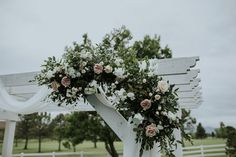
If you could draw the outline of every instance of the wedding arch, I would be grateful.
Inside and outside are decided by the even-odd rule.
[[[119,85],[125,88],[126,82],[120,85],[118,81],[122,82],[124,80],[123,76],[128,75],[132,76],[132,70],[127,73],[118,71],[119,79],[106,79],[109,78],[114,78],[114,75],[105,75],[112,73],[115,68],[109,64],[103,65],[101,60],[97,63],[93,62],[86,70],[95,73],[93,76],[100,84],[96,84],[96,88],[94,88],[94,83],[88,82],[90,88],[81,88],[82,93],[73,84],[74,80],[69,78],[81,77],[81,72],[79,76],[72,76],[76,72],[67,69],[68,74],[60,76],[62,74],[67,72],[59,70],[55,65],[61,65],[53,58],[49,58],[47,65],[54,64],[52,69],[45,68],[46,71],[7,75],[0,76],[1,81],[2,79],[0,94],[0,109],[1,114],[0,119],[6,120],[6,129],[4,137],[3,153],[3,157],[11,155],[15,123],[18,113],[25,114],[36,112],[63,110],[96,110],[124,143],[123,157],[137,156],[150,157],[156,157],[160,156],[160,147],[158,139],[156,136],[161,137],[161,132],[167,136],[168,134],[162,130],[165,125],[170,128],[170,133],[173,134],[174,140],[177,141],[181,139],[180,128],[174,125],[180,123],[178,121],[181,114],[180,110],[176,108],[173,112],[175,114],[169,114],[168,108],[164,109],[165,102],[172,103],[174,107],[191,109],[198,107],[201,103],[201,94],[199,84],[200,80],[197,76],[200,70],[196,69],[192,69],[196,64],[200,57],[190,57],[186,58],[160,59],[149,59],[137,62],[138,68],[148,72],[152,71],[153,74],[159,78],[155,78],[157,87],[154,92],[148,91],[148,99],[143,100],[137,110],[131,111],[129,117],[119,112],[125,112],[132,109],[132,108],[115,105],[114,96],[119,98],[118,103],[128,100],[131,104],[137,97],[137,92],[126,91],[126,97],[122,99],[123,93],[121,88],[114,90]],[[165,122],[161,121],[160,125],[155,123],[155,121],[149,122],[149,110],[155,108],[155,114],[161,114],[171,121]],[[134,132],[135,126],[135,118],[139,120],[138,129],[141,123],[144,127],[144,134],[139,132],[140,137],[136,138],[138,133]],[[179,157],[183,155],[180,143],[174,142],[177,146],[174,151],[174,155]],[[146,78],[141,78],[142,82],[141,84],[150,83],[149,80],[153,80],[142,71],[138,71]],[[34,82],[30,82],[35,76],[41,85],[50,83],[49,86],[53,91],[45,87],[40,87]],[[146,144],[143,139],[152,140],[153,144],[149,145],[148,149],[143,148]],[[78,51],[80,55],[82,50],[77,50],[75,45],[74,49],[67,49],[71,52]],[[91,56],[84,50],[84,57],[87,58]],[[140,116],[148,123],[144,125],[142,120],[140,120]],[[49,95],[53,101],[44,99]],[[104,73],[106,81],[103,81],[104,78],[100,75]],[[55,77],[59,77],[61,82],[57,81]],[[84,72],[87,81],[89,76]],[[86,102],[83,101],[84,96],[86,96]],[[155,103],[161,107],[154,107]],[[173,96],[174,91],[178,97]],[[61,99],[62,94],[66,99]],[[102,58],[108,57],[103,54]],[[77,90],[74,92],[75,98],[73,95],[73,90]],[[158,101],[163,99],[163,103]],[[134,86],[131,90],[135,91]],[[70,93],[66,92],[69,88]],[[47,73],[46,76],[41,74]],[[153,87],[145,87],[148,89]],[[91,49],[91,46],[86,47]],[[107,61],[109,63],[110,57]],[[169,86],[173,84],[176,86]],[[71,68],[68,65],[66,67]],[[94,59],[99,60],[99,58]]]

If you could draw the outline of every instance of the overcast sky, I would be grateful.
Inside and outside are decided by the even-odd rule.
[[[124,25],[131,31],[135,39],[140,39],[147,34],[152,35],[156,34],[161,36],[161,41],[163,46],[167,44],[173,51],[174,57],[181,57],[200,56],[200,60],[197,64],[201,71],[200,76],[204,102],[200,107],[192,112],[199,122],[202,122],[204,126],[218,127],[221,120],[228,125],[232,125],[236,127],[236,105],[235,101],[236,95],[236,0],[181,0],[177,1],[139,0],[69,0],[42,0],[38,1],[26,0],[0,0],[0,75],[5,74],[35,71],[40,70],[40,66],[48,56],[55,56],[60,57],[63,53],[65,45],[70,45],[74,41],[81,41],[82,34],[87,33],[94,42],[99,42],[105,34],[109,32],[114,28],[118,28]]]

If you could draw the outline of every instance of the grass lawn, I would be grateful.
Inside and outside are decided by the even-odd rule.
[[[104,143],[102,142],[98,142],[97,144],[97,148],[94,148],[93,143],[89,141],[86,141],[81,144],[77,145],[76,149],[77,151],[90,152],[97,155],[84,155],[84,157],[106,157],[107,155],[107,153],[104,147]],[[14,154],[23,152],[26,153],[37,153],[38,149],[38,141],[36,140],[30,140],[28,146],[28,150],[23,150],[24,144],[24,140],[19,140],[17,148],[15,145],[14,148]],[[58,144],[57,141],[50,140],[48,139],[44,139],[42,143],[42,152],[56,152],[58,148]],[[208,138],[206,139],[198,140],[194,139],[193,142],[194,146],[203,145],[223,144],[225,144],[225,140],[221,139],[213,138]],[[122,148],[123,146],[122,142],[117,142],[116,141],[115,146],[118,152],[122,152]],[[62,152],[71,152],[74,150],[69,150],[61,146],[62,150]],[[188,142],[185,142],[186,147],[192,145]],[[2,145],[0,142],[0,153],[1,155],[1,151]],[[63,157],[68,157],[66,156],[60,156]],[[98,154],[102,153],[103,154],[99,155]],[[74,157],[72,156],[67,156],[70,157]]]
[[[225,144],[226,142],[226,140],[218,138],[214,138],[208,137],[210,138],[202,139],[193,139],[193,145],[195,146],[204,145],[208,145],[221,144]],[[192,146],[190,142],[186,141],[185,143],[186,147],[188,146]]]

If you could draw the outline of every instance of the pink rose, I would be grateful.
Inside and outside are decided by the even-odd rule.
[[[69,77],[66,76],[62,78],[61,83],[64,87],[68,87],[71,83],[71,81]]]
[[[57,91],[60,86],[60,84],[58,82],[54,81],[51,83],[51,86],[53,90],[53,91]]]
[[[151,101],[148,99],[143,100],[140,104],[142,106],[143,110],[146,110],[150,108],[151,106]]]
[[[153,123],[149,124],[151,125],[146,126],[146,136],[151,137],[155,136],[158,130],[157,129],[156,125]]]
[[[95,64],[94,67],[94,72],[97,74],[99,74],[103,72],[103,66],[100,64]]]

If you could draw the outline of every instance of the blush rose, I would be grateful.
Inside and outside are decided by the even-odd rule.
[[[146,100],[143,100],[140,104],[144,111],[145,110],[146,110],[150,108],[151,106],[151,101],[148,99],[144,99]]]
[[[149,124],[151,125],[146,126],[146,133],[145,131],[146,135],[146,136],[150,137],[154,137],[156,134],[158,130],[157,129],[156,125],[153,123]]]
[[[61,83],[64,87],[68,87],[71,83],[71,81],[69,77],[65,76],[64,76],[61,81]]]
[[[100,64],[95,64],[94,67],[94,72],[97,74],[99,74],[103,72],[103,66]]]

